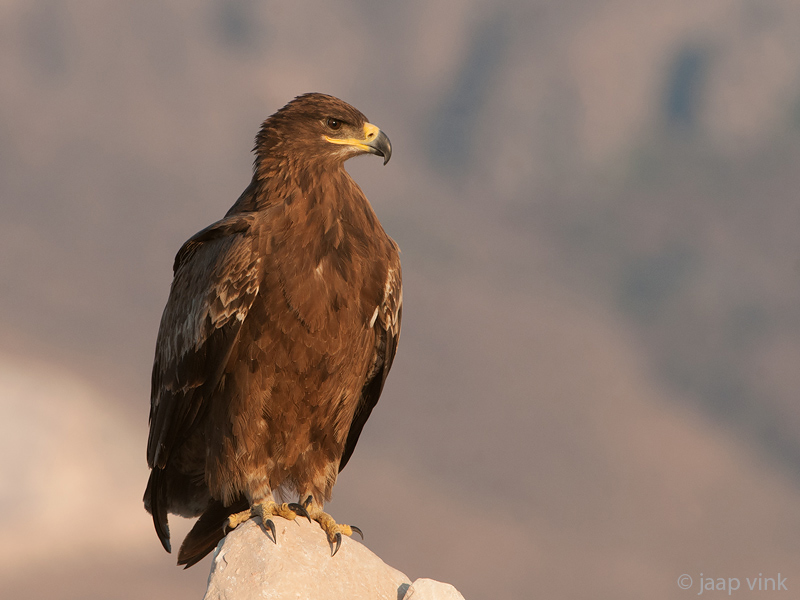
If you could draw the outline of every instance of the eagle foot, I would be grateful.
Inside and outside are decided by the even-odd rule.
[[[254,517],[259,517],[263,525],[272,535],[273,540],[277,543],[276,527],[270,517],[275,516],[283,517],[288,520],[293,520],[300,516],[308,518],[310,523],[311,518],[304,506],[296,503],[285,503],[279,504],[270,499],[261,503],[255,504],[250,508],[244,511],[231,515],[226,522],[225,529],[226,534],[242,523]]]
[[[224,533],[226,534],[237,527],[242,523],[248,520],[252,517],[252,510],[248,508],[247,510],[237,513],[230,515],[227,520],[224,527]]]
[[[341,547],[342,535],[350,537],[353,533],[357,533],[363,541],[363,533],[358,527],[344,524],[337,523],[329,514],[324,512],[320,507],[310,506],[306,502],[306,507],[311,509],[309,513],[310,518],[318,522],[320,526],[326,534],[329,542],[332,546],[332,552],[331,557],[335,555]]]

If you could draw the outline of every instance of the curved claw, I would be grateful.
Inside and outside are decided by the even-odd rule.
[[[364,537],[362,530],[356,526],[350,525],[350,529],[354,532],[358,534],[361,538],[363,541]]]
[[[302,504],[304,508],[308,508],[311,504],[313,500],[313,499],[312,495],[309,495],[303,502]]]
[[[295,503],[291,503],[287,506],[300,516],[306,517],[311,524],[312,520],[308,512],[305,507],[301,504]]]
[[[277,545],[277,537],[275,525],[271,519],[267,519],[263,521],[263,523],[264,527],[270,531],[272,535],[274,541]]]
[[[341,546],[342,538],[341,533],[337,532],[335,535],[335,547],[333,548],[331,556],[333,557],[337,553]]]

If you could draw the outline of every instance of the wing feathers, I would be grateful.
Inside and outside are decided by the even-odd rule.
[[[402,313],[402,285],[399,259],[395,258],[395,263],[388,269],[384,292],[384,297],[371,320],[370,326],[377,325],[374,366],[362,389],[361,396],[348,432],[343,454],[339,464],[339,473],[343,470],[352,455],[363,428],[381,394],[385,381],[393,362],[399,338]]]
[[[152,377],[150,432],[148,443],[148,464],[163,468],[172,449],[179,446],[190,435],[194,423],[211,393],[216,388],[244,321],[259,289],[262,259],[254,252],[252,237],[248,232],[253,219],[246,215],[227,218],[193,236],[178,252],[174,279],[159,331]]]
[[[145,507],[151,512],[158,537],[167,552],[171,552],[170,536],[167,517],[166,483],[163,479],[164,471],[161,469],[153,469],[150,474],[144,497]]]

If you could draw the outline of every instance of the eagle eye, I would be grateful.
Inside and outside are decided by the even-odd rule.
[[[332,130],[339,130],[342,126],[342,121],[332,117],[328,117],[326,121],[326,125]]]

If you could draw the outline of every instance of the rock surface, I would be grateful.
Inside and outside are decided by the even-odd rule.
[[[205,600],[249,600],[253,599],[284,600],[288,599],[329,600],[345,598],[355,600],[464,600],[453,586],[428,579],[418,579],[412,584],[407,576],[386,564],[361,543],[345,537],[337,554],[331,558],[331,547],[319,526],[304,519],[290,521],[275,517],[277,545],[257,520],[250,520],[228,534],[215,551]]]
[[[408,589],[402,599],[403,600],[464,600],[463,596],[452,585],[425,578],[416,579]]]

